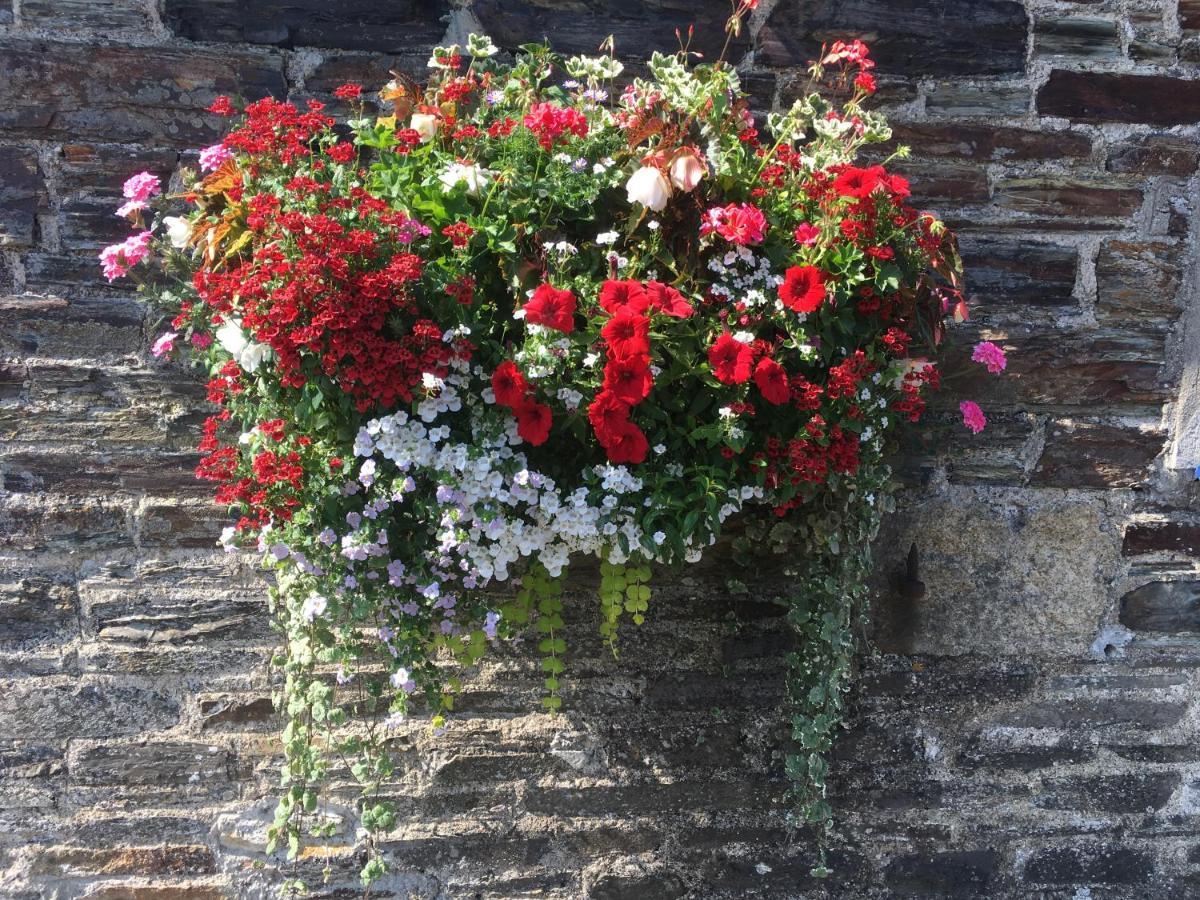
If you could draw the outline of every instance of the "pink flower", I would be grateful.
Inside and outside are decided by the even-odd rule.
[[[985,428],[987,421],[979,405],[973,401],[962,401],[960,404],[960,411],[963,417],[963,422],[966,427],[970,429],[973,433],[978,434]]]
[[[213,339],[211,335],[204,333],[197,332],[192,334],[191,339],[193,346],[199,349],[204,349],[212,345]]]
[[[161,357],[173,349],[175,339],[179,337],[178,333],[172,332],[167,332],[162,335],[156,340],[151,349],[152,354],[156,357]]]
[[[764,238],[767,225],[765,217],[758,208],[750,204],[742,203],[708,209],[703,218],[700,231],[701,237],[715,232],[732,243],[742,246],[761,243]]]
[[[147,205],[145,201],[141,200],[128,200],[118,208],[115,213],[116,217],[124,218],[136,212],[146,209]]]
[[[696,153],[688,150],[675,157],[670,166],[670,181],[675,188],[684,192],[689,192],[694,189],[708,172],[707,166],[701,157]]]
[[[1006,354],[998,345],[988,341],[977,343],[973,351],[972,360],[986,366],[988,372],[992,374],[998,374],[1006,368]]]
[[[106,247],[99,255],[103,272],[109,282],[127,274],[129,270],[148,255],[150,242],[153,234],[149,231],[143,231],[127,238],[124,242]]]
[[[160,181],[158,177],[148,172],[141,172],[131,177],[123,183],[123,195],[127,200],[143,202],[160,193],[161,189]]]
[[[201,170],[205,172],[215,170],[223,163],[232,158],[233,153],[222,144],[218,144],[203,149],[199,151],[199,162]]]
[[[820,229],[809,223],[803,223],[795,229],[794,236],[797,243],[802,246],[810,246],[815,244],[820,234]]]

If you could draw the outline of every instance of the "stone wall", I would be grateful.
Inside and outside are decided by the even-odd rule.
[[[1200,313],[1196,285],[1200,24],[1198,0],[763,0],[735,53],[761,110],[792,100],[820,40],[860,33],[873,44],[898,137],[918,148],[906,168],[922,198],[961,232],[977,314],[969,328],[1009,347],[1012,377],[971,382],[993,420],[988,431],[906,464],[907,489],[880,545],[877,654],[866,658],[833,778],[842,823],[830,882],[810,880],[811,848],[784,831],[779,688],[786,637],[765,583],[729,584],[719,561],[662,586],[646,623],[615,661],[597,644],[586,583],[572,609],[575,653],[563,717],[537,714],[534,662],[521,646],[504,649],[471,683],[448,736],[433,740],[418,722],[395,743],[408,764],[394,790],[404,817],[386,846],[396,868],[376,896],[524,898],[912,897],[1179,898],[1200,896],[1200,579],[1194,412],[1200,404]],[[266,657],[272,644],[260,584],[248,563],[213,552],[223,517],[190,474],[203,393],[185,371],[146,358],[146,339],[157,328],[136,298],[101,281],[94,254],[124,229],[111,214],[122,178],[145,167],[165,175],[216,137],[220,122],[201,112],[217,93],[329,97],[345,79],[379,84],[393,66],[419,73],[433,43],[481,26],[507,47],[548,34],[563,50],[589,51],[611,32],[627,54],[672,47],[674,29],[696,19],[708,44],[719,41],[723,2],[479,0],[464,9],[436,0],[1,0],[0,7],[0,890],[4,897],[206,898],[266,896],[288,871],[306,875],[320,896],[356,896],[353,827],[291,868],[260,854],[277,764]],[[915,541],[925,594],[891,576]]]

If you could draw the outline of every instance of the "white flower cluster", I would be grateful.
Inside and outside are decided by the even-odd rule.
[[[739,246],[729,250],[720,256],[713,256],[707,264],[716,277],[715,282],[709,289],[713,295],[724,297],[731,302],[743,303],[748,308],[765,307],[778,304],[777,289],[784,279],[772,271],[770,260],[765,256],[758,256],[749,247]]]

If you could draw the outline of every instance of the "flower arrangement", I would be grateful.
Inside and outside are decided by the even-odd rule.
[[[919,420],[940,373],[932,358],[950,319],[966,317],[954,238],[935,218],[911,208],[906,179],[857,160],[862,147],[891,138],[885,119],[863,106],[876,88],[866,47],[838,41],[810,67],[815,90],[758,127],[731,65],[694,62],[689,49],[650,57],[647,77],[627,79],[614,56],[561,58],[534,44],[505,64],[489,39],[472,35],[466,47],[437,47],[424,89],[399,75],[380,92],[378,116],[357,84],[335,92],[357,112],[342,129],[316,100],[302,107],[268,98],[248,104],[222,144],[205,149],[172,195],[146,172],[127,180],[120,211],[138,230],[100,255],[108,279],[155,270],[142,287],[174,319],[152,348],[157,357],[185,351],[206,371],[214,412],[203,425],[198,473],[238,515],[221,539],[228,549],[255,545],[274,575],[270,606],[284,641],[278,657],[286,757],[273,839],[296,852],[303,834],[329,831],[317,791],[337,758],[361,786],[360,821],[372,849],[395,815],[377,795],[394,768],[386,750],[387,732],[420,704],[445,728],[462,675],[498,639],[531,630],[537,635],[548,711],[559,709],[566,666],[562,589],[571,558],[588,554],[601,560],[600,631],[615,646],[621,621],[642,622],[651,599],[651,566],[694,563],[735,513],[745,515],[753,541],[797,546],[788,619],[801,638],[788,683],[795,746],[787,764],[802,818],[823,827],[833,814],[824,798],[826,759],[841,712],[876,527],[889,499],[888,451],[901,424]],[[993,373],[1005,368],[1003,350],[985,342],[974,356]],[[963,422],[978,432],[984,414],[968,400]],[[369,882],[385,869],[373,851],[362,876]],[[233,118],[234,104],[220,97],[210,111]],[[752,4],[742,4],[729,22],[734,31]]]

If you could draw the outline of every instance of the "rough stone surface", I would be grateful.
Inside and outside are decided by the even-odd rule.
[[[1003,380],[971,367],[953,389],[981,401],[991,424],[978,438],[960,429],[950,400],[934,411],[948,426],[938,454],[908,455],[897,468],[903,487],[878,543],[873,655],[864,654],[830,781],[839,821],[828,881],[811,878],[812,841],[787,831],[780,679],[791,642],[774,596],[776,566],[730,571],[727,557],[661,580],[645,626],[628,634],[619,661],[598,641],[587,584],[570,597],[567,636],[573,651],[562,717],[537,713],[537,665],[523,646],[503,647],[469,680],[448,734],[435,739],[419,718],[395,735],[403,769],[386,789],[402,816],[383,844],[394,868],[374,895],[410,898],[1011,898],[1182,899],[1200,896],[1200,489],[1179,442],[1199,404],[1196,197],[1200,196],[1200,2],[1187,0],[764,0],[732,50],[759,113],[798,97],[821,42],[860,36],[877,50],[881,90],[919,198],[959,228],[974,316],[950,352],[965,357],[974,338],[993,339],[1011,352]],[[324,98],[347,79],[378,84],[392,67],[421,75],[430,47],[481,22],[505,49],[548,35],[565,52],[592,52],[609,33],[630,57],[675,46],[674,29],[697,21],[699,50],[717,52],[727,3],[494,0],[317,3],[310,0],[6,0],[0,3],[0,896],[22,899],[211,900],[270,896],[285,877],[304,876],[324,898],[360,896],[354,812],[330,798],[341,827],[293,865],[264,854],[279,761],[263,587],[251,563],[213,550],[224,516],[190,475],[204,392],[185,371],[153,361],[145,349],[160,327],[126,288],[102,280],[94,256],[122,227],[111,215],[122,179],[144,168],[167,176],[223,126],[202,111],[217,93]],[[902,565],[915,543],[919,565],[914,579]]]

